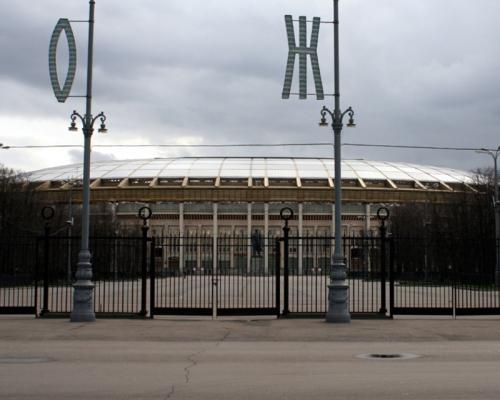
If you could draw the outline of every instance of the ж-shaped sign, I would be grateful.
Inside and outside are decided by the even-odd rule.
[[[49,47],[49,69],[51,82],[53,90],[58,102],[64,103],[69,96],[76,72],[77,54],[74,35],[69,20],[61,17],[55,27],[51,39]],[[61,89],[58,77],[56,60],[57,56],[57,47],[62,31],[64,31],[66,36],[68,46],[69,54],[68,70],[63,88]]]
[[[307,57],[309,56],[311,60],[312,69],[316,92],[316,96],[318,100],[324,100],[324,94],[317,52],[320,25],[321,21],[319,17],[314,17],[313,20],[310,47],[307,46],[307,21],[305,16],[299,17],[299,46],[296,45],[296,41],[292,15],[286,15],[285,20],[289,49],[285,78],[282,94],[282,99],[289,99],[290,95],[294,70],[296,55],[299,55],[299,99],[307,99]]]

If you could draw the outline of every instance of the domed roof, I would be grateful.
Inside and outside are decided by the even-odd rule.
[[[295,180],[299,187],[302,180],[328,180],[330,184],[334,178],[334,159],[316,158],[224,157],[181,157],[177,158],[163,158],[132,160],[117,160],[92,163],[90,176],[92,180],[155,179],[211,179],[215,181],[223,179],[234,179],[249,180],[249,178],[267,180]],[[398,162],[372,161],[357,159],[355,160],[342,160],[342,180],[356,180],[362,183],[372,181],[383,181],[390,182],[392,187],[396,188],[399,182],[416,182],[425,185],[434,183],[441,184],[473,184],[473,178],[471,173],[453,169]],[[36,182],[77,180],[82,178],[82,164],[73,164],[34,171],[29,174],[30,180]]]

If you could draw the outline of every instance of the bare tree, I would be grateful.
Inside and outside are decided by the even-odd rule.
[[[40,233],[41,225],[40,220],[37,216],[39,213],[39,207],[36,201],[34,191],[30,189],[28,180],[25,174],[6,167],[0,163],[0,236],[10,236],[32,234]]]
[[[391,231],[397,242],[397,269],[404,275],[418,279],[423,278],[442,281],[459,275],[465,280],[470,281],[472,276],[480,276],[483,281],[485,276],[493,279],[495,252],[494,229],[494,211],[491,199],[491,171],[477,170],[475,180],[477,192],[464,192],[456,197],[454,201],[446,204],[425,203],[421,204],[407,204],[393,207],[391,222]]]

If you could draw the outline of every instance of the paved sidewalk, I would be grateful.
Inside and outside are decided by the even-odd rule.
[[[178,341],[182,342],[203,341],[217,341],[224,337],[226,341],[242,341],[263,342],[267,341],[342,342],[380,342],[451,341],[493,341],[500,340],[500,317],[488,317],[462,317],[455,320],[447,317],[425,317],[397,318],[393,320],[363,319],[355,319],[349,324],[330,324],[321,319],[280,319],[261,317],[244,317],[213,320],[209,318],[188,318],[126,319],[99,319],[93,323],[71,323],[66,319],[34,319],[30,317],[0,317],[0,340],[86,340],[109,341]]]
[[[386,320],[353,320],[351,324],[328,324],[320,320],[233,319],[213,321],[208,319],[102,320],[90,324],[70,323],[66,320],[0,317],[0,399],[290,399],[500,399],[500,319],[485,317],[456,319],[421,318]],[[412,353],[418,357],[405,359],[366,359],[358,357],[367,353],[391,355]]]

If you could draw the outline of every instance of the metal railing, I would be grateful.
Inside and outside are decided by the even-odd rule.
[[[145,237],[91,237],[94,275],[94,308],[97,315],[142,316],[158,314],[193,314],[216,315],[231,314],[324,315],[327,309],[327,286],[330,281],[331,256],[335,240],[330,237],[289,237],[286,245],[284,238],[226,235],[215,238],[208,236],[174,236],[151,238]],[[351,313],[380,315],[407,314],[500,314],[500,289],[494,281],[496,251],[500,250],[500,244],[491,239],[471,238],[466,242],[446,236],[430,242],[424,238],[343,237],[343,252],[346,258]],[[48,316],[69,314],[72,308],[72,288],[80,238],[74,237],[54,237],[49,234],[41,237],[5,238],[0,239],[0,313],[27,313]]]
[[[276,270],[275,239],[224,235],[216,238],[209,236],[165,237],[155,238],[154,274],[151,283],[154,293],[154,306],[151,305],[152,314],[186,314],[209,315],[256,314],[277,314],[276,284],[280,281]]]
[[[35,314],[38,307],[38,288],[37,284],[38,278],[38,272],[37,267],[38,259],[41,253],[36,238],[32,237],[27,237],[7,238],[3,237],[0,241],[0,314]]]
[[[393,289],[394,313],[399,314],[444,314],[449,315],[472,314],[495,314],[500,313],[500,287],[495,284],[495,254],[500,247],[500,243],[495,243],[495,239],[469,238],[457,238],[442,236],[431,241],[421,238],[392,238],[393,254],[393,269],[395,285]]]

